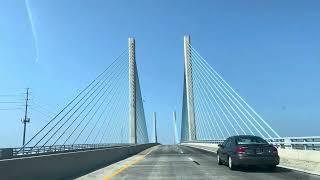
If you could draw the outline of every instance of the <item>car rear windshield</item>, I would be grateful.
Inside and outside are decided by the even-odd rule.
[[[239,145],[243,145],[258,144],[268,144],[268,142],[261,138],[257,137],[239,137],[238,139],[237,137],[236,143]]]

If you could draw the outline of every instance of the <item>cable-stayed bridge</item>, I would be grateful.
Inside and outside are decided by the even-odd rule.
[[[124,51],[102,72],[57,113],[51,120],[20,147],[16,148],[3,148],[0,152],[0,173],[1,179],[66,179],[74,178],[85,179],[108,179],[112,178],[129,179],[232,179],[245,179],[249,176],[254,179],[291,179],[296,177],[300,178],[319,179],[318,177],[296,171],[284,166],[271,175],[263,170],[254,171],[250,174],[246,171],[230,172],[215,164],[216,145],[223,142],[227,138],[234,135],[256,135],[262,137],[279,148],[289,148],[289,151],[283,151],[280,157],[288,160],[289,165],[296,161],[300,163],[310,161],[308,165],[313,165],[313,159],[320,159],[319,151],[320,136],[284,138],[269,125],[267,120],[263,119],[209,64],[195,49],[191,44],[190,36],[184,36],[184,73],[180,139],[180,145],[160,145],[149,141],[136,61],[135,50],[135,38],[128,38],[128,49]],[[293,158],[298,152],[300,160]],[[156,124],[156,114],[154,113],[154,124]],[[301,149],[302,153],[292,149]],[[153,131],[157,132],[155,126]]]

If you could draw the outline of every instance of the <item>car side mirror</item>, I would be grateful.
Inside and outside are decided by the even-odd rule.
[[[219,147],[223,148],[224,146],[222,144],[218,144],[218,148]]]

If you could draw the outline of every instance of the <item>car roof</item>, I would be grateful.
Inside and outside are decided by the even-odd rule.
[[[232,136],[229,138],[244,138],[248,137],[261,138],[261,137],[253,135],[235,135],[237,136]]]

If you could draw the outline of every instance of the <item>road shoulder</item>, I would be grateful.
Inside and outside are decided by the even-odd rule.
[[[128,168],[132,165],[142,160],[143,158],[154,150],[158,148],[158,146],[154,146],[154,147],[149,148],[135,155],[125,159],[109,165],[85,175],[75,179],[78,180],[104,179],[105,180],[110,179],[115,176],[122,172],[124,170]]]

